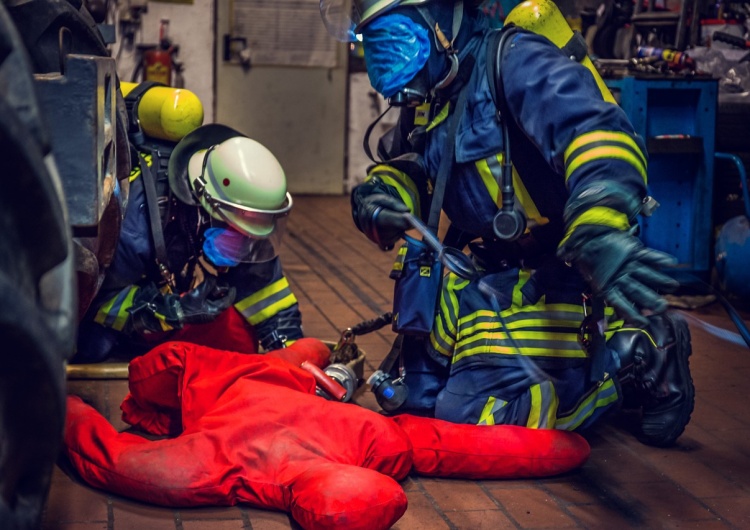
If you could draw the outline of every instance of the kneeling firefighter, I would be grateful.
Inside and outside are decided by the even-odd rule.
[[[673,262],[671,257],[645,247],[637,237],[637,216],[650,214],[656,202],[646,196],[647,158],[643,142],[591,67],[584,44],[572,33],[550,0],[523,2],[510,13],[505,29],[492,31],[475,2],[440,0],[353,0],[321,0],[321,13],[328,30],[340,40],[361,34],[371,85],[401,111],[396,127],[379,140],[377,161],[351,196],[354,222],[361,231],[383,249],[390,249],[414,224],[408,214],[424,219],[436,235],[441,207],[451,222],[445,244],[460,249],[468,244],[478,274],[449,269],[441,281],[423,281],[432,274],[441,276],[423,242],[408,236],[395,265],[394,329],[400,333],[400,361],[388,363],[371,383],[382,407],[390,411],[415,411],[458,423],[515,425],[572,430],[586,427],[618,404],[643,410],[638,437],[647,444],[670,446],[685,429],[693,409],[694,390],[689,370],[690,340],[687,324],[676,314],[664,313],[667,305],[659,293],[676,289],[677,283],[658,269]],[[429,308],[416,318],[421,299]],[[533,24],[534,32],[518,27]],[[552,30],[548,38],[537,33]]]
[[[77,354],[72,362],[97,362],[113,355],[131,357],[167,340],[184,340],[208,346],[247,353],[280,348],[302,337],[301,318],[297,302],[283,274],[277,251],[292,202],[281,165],[267,148],[232,128],[217,124],[202,125],[201,103],[184,90],[147,84],[129,89],[125,99],[131,116],[130,136],[136,161],[131,177],[131,194],[114,260],[97,297],[80,328]]]

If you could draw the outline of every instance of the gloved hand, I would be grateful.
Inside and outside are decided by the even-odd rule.
[[[363,188],[359,187],[353,191],[352,196],[353,217],[356,225],[367,237],[379,245],[382,250],[390,250],[398,239],[402,237],[405,231],[411,228],[411,224],[406,220],[402,214],[410,212],[409,208],[401,201],[389,195],[382,193],[365,194]]]
[[[132,330],[138,333],[159,332],[180,329],[186,324],[199,324],[211,322],[233,304],[236,294],[236,288],[217,285],[216,277],[208,275],[203,282],[193,289],[181,295],[161,293],[153,283],[140,289],[134,296],[133,304],[129,310],[131,316],[129,323]]]
[[[640,312],[644,309],[657,313],[667,310],[667,304],[658,292],[672,292],[679,287],[679,283],[658,270],[662,266],[675,265],[675,259],[670,255],[645,247],[634,234],[635,227],[627,231],[611,230],[590,230],[590,237],[586,237],[587,227],[579,227],[573,239],[578,243],[562,246],[558,252],[559,257],[577,268],[596,294],[601,296],[625,319],[641,325],[648,325],[648,321]]]

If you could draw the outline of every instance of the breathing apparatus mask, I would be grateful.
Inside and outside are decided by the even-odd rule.
[[[368,75],[373,88],[387,99],[407,90],[406,86],[420,71],[427,62],[431,48],[428,30],[405,16],[397,13],[389,13],[368,24],[363,30],[363,46]],[[427,97],[425,93],[419,94],[422,98]],[[402,95],[399,99],[406,97]]]
[[[391,106],[418,106],[428,101],[434,92],[448,86],[458,74],[458,58],[452,44],[461,26],[463,11],[463,1],[454,2],[452,29],[452,41],[447,38],[427,8],[423,6],[428,0],[320,0],[321,16],[330,34],[340,41],[351,42],[360,38],[363,44],[368,73],[372,86],[387,99]],[[448,73],[432,87],[427,65],[433,44],[429,41],[431,32],[435,48],[445,54],[449,64]],[[415,11],[402,10],[396,13],[398,7],[414,7]]]

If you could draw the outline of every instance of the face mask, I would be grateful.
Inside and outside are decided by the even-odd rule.
[[[369,79],[374,89],[388,99],[404,88],[425,65],[430,54],[431,47],[429,30],[403,15],[392,13],[378,18],[364,27],[362,31],[364,53]]]

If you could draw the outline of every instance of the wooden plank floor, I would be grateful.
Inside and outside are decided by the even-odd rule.
[[[585,435],[592,447],[591,457],[581,469],[563,476],[538,480],[479,481],[428,479],[411,475],[402,483],[409,500],[409,509],[394,527],[401,530],[581,528],[610,530],[624,528],[750,528],[750,413],[747,396],[750,373],[750,351],[745,347],[722,341],[691,323],[694,353],[691,361],[697,392],[694,418],[674,449],[657,449],[644,446],[627,432],[628,418],[616,415]],[[335,342],[341,330],[389,310],[393,283],[387,278],[395,252],[381,252],[354,228],[347,197],[296,197],[286,236],[283,256],[287,276],[301,304],[306,334]],[[57,468],[44,519],[44,529],[87,530],[167,529],[204,530],[245,529],[265,530],[299,528],[285,514],[244,507],[168,510],[97,491]],[[119,418],[119,404],[127,391],[125,380],[106,381],[70,381],[69,390],[89,397],[119,430],[126,427]],[[367,354],[366,376],[370,374],[388,352],[394,335],[388,328],[356,338]],[[707,323],[735,331],[725,314],[715,305],[690,313]],[[356,401],[365,407],[378,409],[370,392],[363,392]]]

